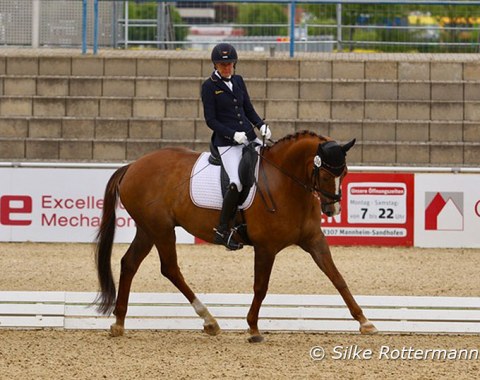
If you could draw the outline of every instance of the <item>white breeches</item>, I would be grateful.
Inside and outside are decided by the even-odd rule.
[[[240,181],[238,172],[239,166],[242,156],[242,150],[245,145],[241,145],[227,146],[219,146],[218,149],[221,156],[222,163],[230,179],[230,183],[236,184],[238,191],[241,192],[243,188],[243,186]],[[254,140],[257,144],[262,145],[262,143],[258,137]]]
[[[242,150],[245,145],[236,145],[234,146],[222,146],[218,147],[219,152],[221,156],[222,163],[230,179],[230,183],[236,184],[237,188],[240,193],[243,187],[240,181],[238,172],[239,166],[242,156]]]

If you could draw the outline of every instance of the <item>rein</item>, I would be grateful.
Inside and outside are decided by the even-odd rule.
[[[308,192],[313,192],[315,191],[314,186],[309,186],[301,180],[286,171],[281,167],[277,165],[263,156],[260,152],[259,155],[261,159],[265,161],[275,168],[280,172],[286,176],[291,179],[297,184],[303,188]],[[313,172],[312,175],[313,177]]]

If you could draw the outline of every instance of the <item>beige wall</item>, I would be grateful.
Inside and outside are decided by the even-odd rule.
[[[330,136],[341,142],[356,137],[357,145],[349,155],[350,162],[355,164],[468,166],[480,164],[480,63],[474,55],[326,54],[315,59],[303,58],[267,58],[246,56],[237,64],[237,72],[245,77],[254,104],[258,112],[272,127],[274,139],[305,129]],[[204,121],[199,88],[204,78],[210,74],[212,66],[207,58],[196,55],[163,56],[161,52],[146,54],[135,52],[105,51],[96,56],[60,51],[40,54],[12,51],[0,54],[0,160],[32,160],[115,161],[132,160],[149,151],[168,145],[182,145],[198,150],[206,150],[211,133]]]

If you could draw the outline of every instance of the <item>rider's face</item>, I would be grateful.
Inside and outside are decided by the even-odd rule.
[[[234,67],[234,63],[232,62],[228,63],[222,62],[216,64],[216,68],[222,77],[226,77],[227,78],[233,75]]]

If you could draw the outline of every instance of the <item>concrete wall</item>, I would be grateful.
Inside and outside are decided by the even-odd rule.
[[[474,55],[326,54],[318,58],[261,58],[253,56],[241,57],[236,71],[244,76],[257,111],[271,125],[274,139],[300,130],[307,129],[344,141],[356,137],[358,144],[349,154],[349,162],[357,164],[401,165],[471,166],[480,164],[480,63]],[[211,73],[212,65],[206,57],[185,53],[167,57],[160,52],[150,53],[107,51],[95,56],[62,51],[36,54],[12,50],[0,53],[0,160],[121,161],[134,159],[154,149],[169,145],[182,145],[198,150],[206,150],[211,132],[204,123],[200,92],[201,82]]]

